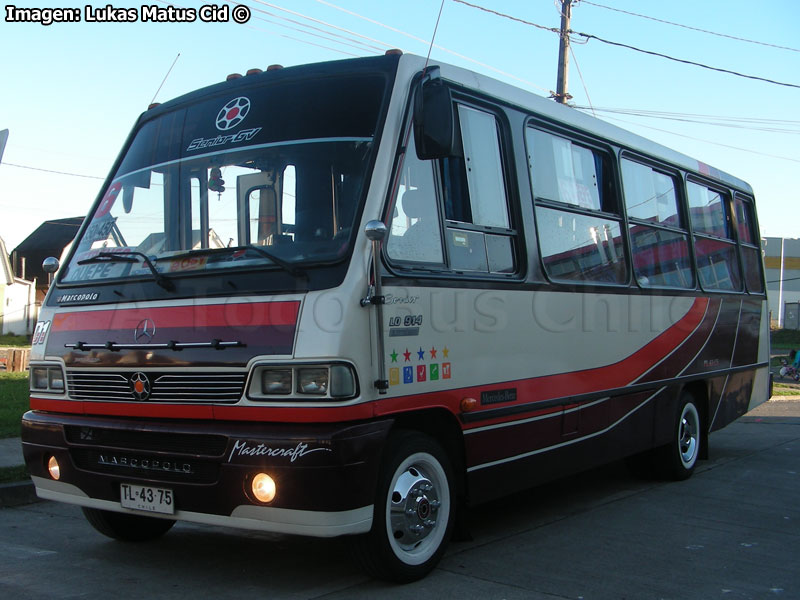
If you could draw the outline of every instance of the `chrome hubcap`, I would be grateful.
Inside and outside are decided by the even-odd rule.
[[[441,504],[439,493],[434,484],[417,466],[411,466],[399,475],[391,493],[390,508],[390,520],[391,534],[398,546],[406,551],[412,550],[424,541],[436,528],[438,515]]]
[[[699,425],[697,414],[692,405],[688,405],[684,408],[679,427],[679,444],[681,459],[685,465],[689,466],[693,463],[697,453]]]

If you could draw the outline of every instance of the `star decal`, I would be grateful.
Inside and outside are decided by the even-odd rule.
[[[397,362],[398,354],[393,348],[393,352],[390,354],[391,360],[391,362],[395,363]]]
[[[403,354],[405,363],[410,361],[410,352],[407,348],[406,350]]]
[[[431,359],[436,359],[437,357],[437,349],[436,351],[435,347],[432,347],[430,351]]]
[[[418,356],[418,360],[424,360],[425,351],[420,347],[419,351],[417,351]]]
[[[443,356],[444,358],[448,358],[450,350],[445,346],[442,352],[443,352]]]

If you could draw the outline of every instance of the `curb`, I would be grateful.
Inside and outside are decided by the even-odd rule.
[[[36,494],[34,485],[30,479],[24,481],[2,484],[0,484],[0,508],[5,508],[19,506],[34,503],[40,501]]]

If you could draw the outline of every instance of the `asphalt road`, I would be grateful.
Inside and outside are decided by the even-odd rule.
[[[158,543],[124,544],[108,540],[90,528],[77,507],[45,502],[0,510],[0,599],[90,598],[289,598],[494,599],[685,599],[800,598],[800,401],[772,401],[711,437],[711,460],[702,462],[693,478],[681,484],[638,480],[618,464],[535,489],[473,510],[469,518],[472,541],[453,543],[439,567],[424,581],[397,587],[368,579],[353,565],[343,540],[316,540],[180,523]]]

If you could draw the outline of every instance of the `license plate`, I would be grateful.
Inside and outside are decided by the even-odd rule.
[[[143,511],[166,514],[174,514],[174,495],[173,491],[169,489],[129,484],[124,483],[120,485],[121,507]]]

